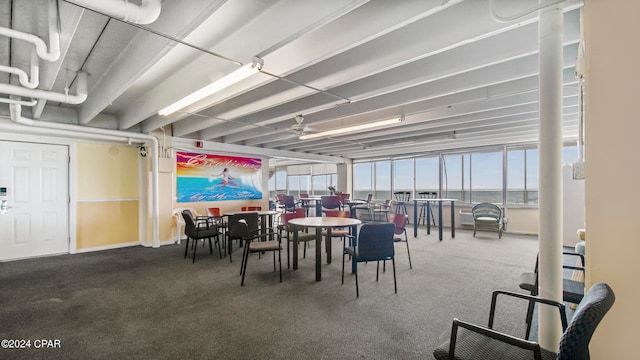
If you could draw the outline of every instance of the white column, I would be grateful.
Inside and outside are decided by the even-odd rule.
[[[562,56],[563,14],[560,4],[540,10],[539,33],[539,83],[540,99],[539,182],[539,293],[540,297],[562,301],[562,129]],[[548,349],[556,350],[562,333],[561,325],[557,309],[542,305],[539,309],[539,338],[541,346]]]

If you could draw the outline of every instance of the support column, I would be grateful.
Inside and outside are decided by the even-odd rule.
[[[563,29],[563,16],[561,4],[540,9],[539,32],[539,91],[540,95],[539,146],[539,291],[540,297],[562,301],[562,164],[562,66],[563,49],[562,45]],[[562,331],[557,309],[546,306],[539,306],[539,340],[542,347],[553,350],[557,349]],[[540,0],[542,4],[547,0]]]

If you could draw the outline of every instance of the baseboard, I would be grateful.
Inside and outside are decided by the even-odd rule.
[[[108,250],[120,248],[136,246],[141,246],[140,242],[130,242],[128,243],[123,243],[111,245],[94,247],[78,249],[76,250],[76,254],[80,253],[84,253],[98,251]]]

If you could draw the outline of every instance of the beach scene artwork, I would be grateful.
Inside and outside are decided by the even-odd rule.
[[[232,156],[183,152],[176,152],[177,170],[177,202],[227,201],[232,200],[253,200],[262,199],[262,174],[261,159]]]

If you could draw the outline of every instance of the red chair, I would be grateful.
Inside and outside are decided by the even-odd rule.
[[[241,211],[260,211],[262,210],[261,206],[243,206],[242,208],[241,206]]]
[[[403,214],[397,214],[393,217],[392,222],[395,226],[394,237],[394,242],[405,242],[406,244],[408,256],[410,267],[411,270],[412,268],[410,254],[408,242],[408,238],[406,230],[406,225],[408,220],[408,216]],[[402,234],[404,234],[404,238],[403,240]]]
[[[342,238],[343,244],[343,249],[345,246],[345,238],[350,235],[349,227],[335,227],[331,229],[331,237],[333,238],[338,237]],[[325,213],[327,217],[337,217],[350,218],[350,211],[332,210],[327,210]],[[323,230],[323,235],[326,239],[327,235],[327,232]],[[330,241],[327,238],[326,241]]]
[[[281,216],[281,223],[278,227],[281,239],[283,229],[286,233],[287,245],[287,268],[290,268],[290,259],[289,250],[290,248],[289,243],[293,241],[293,226],[289,226],[288,222],[292,219],[305,217],[305,213],[303,208],[298,208],[295,212],[283,213]],[[298,242],[304,242],[308,245],[308,241],[314,241],[316,238],[314,233],[308,233],[298,229]],[[306,258],[306,250],[307,246],[304,245],[303,258]]]

